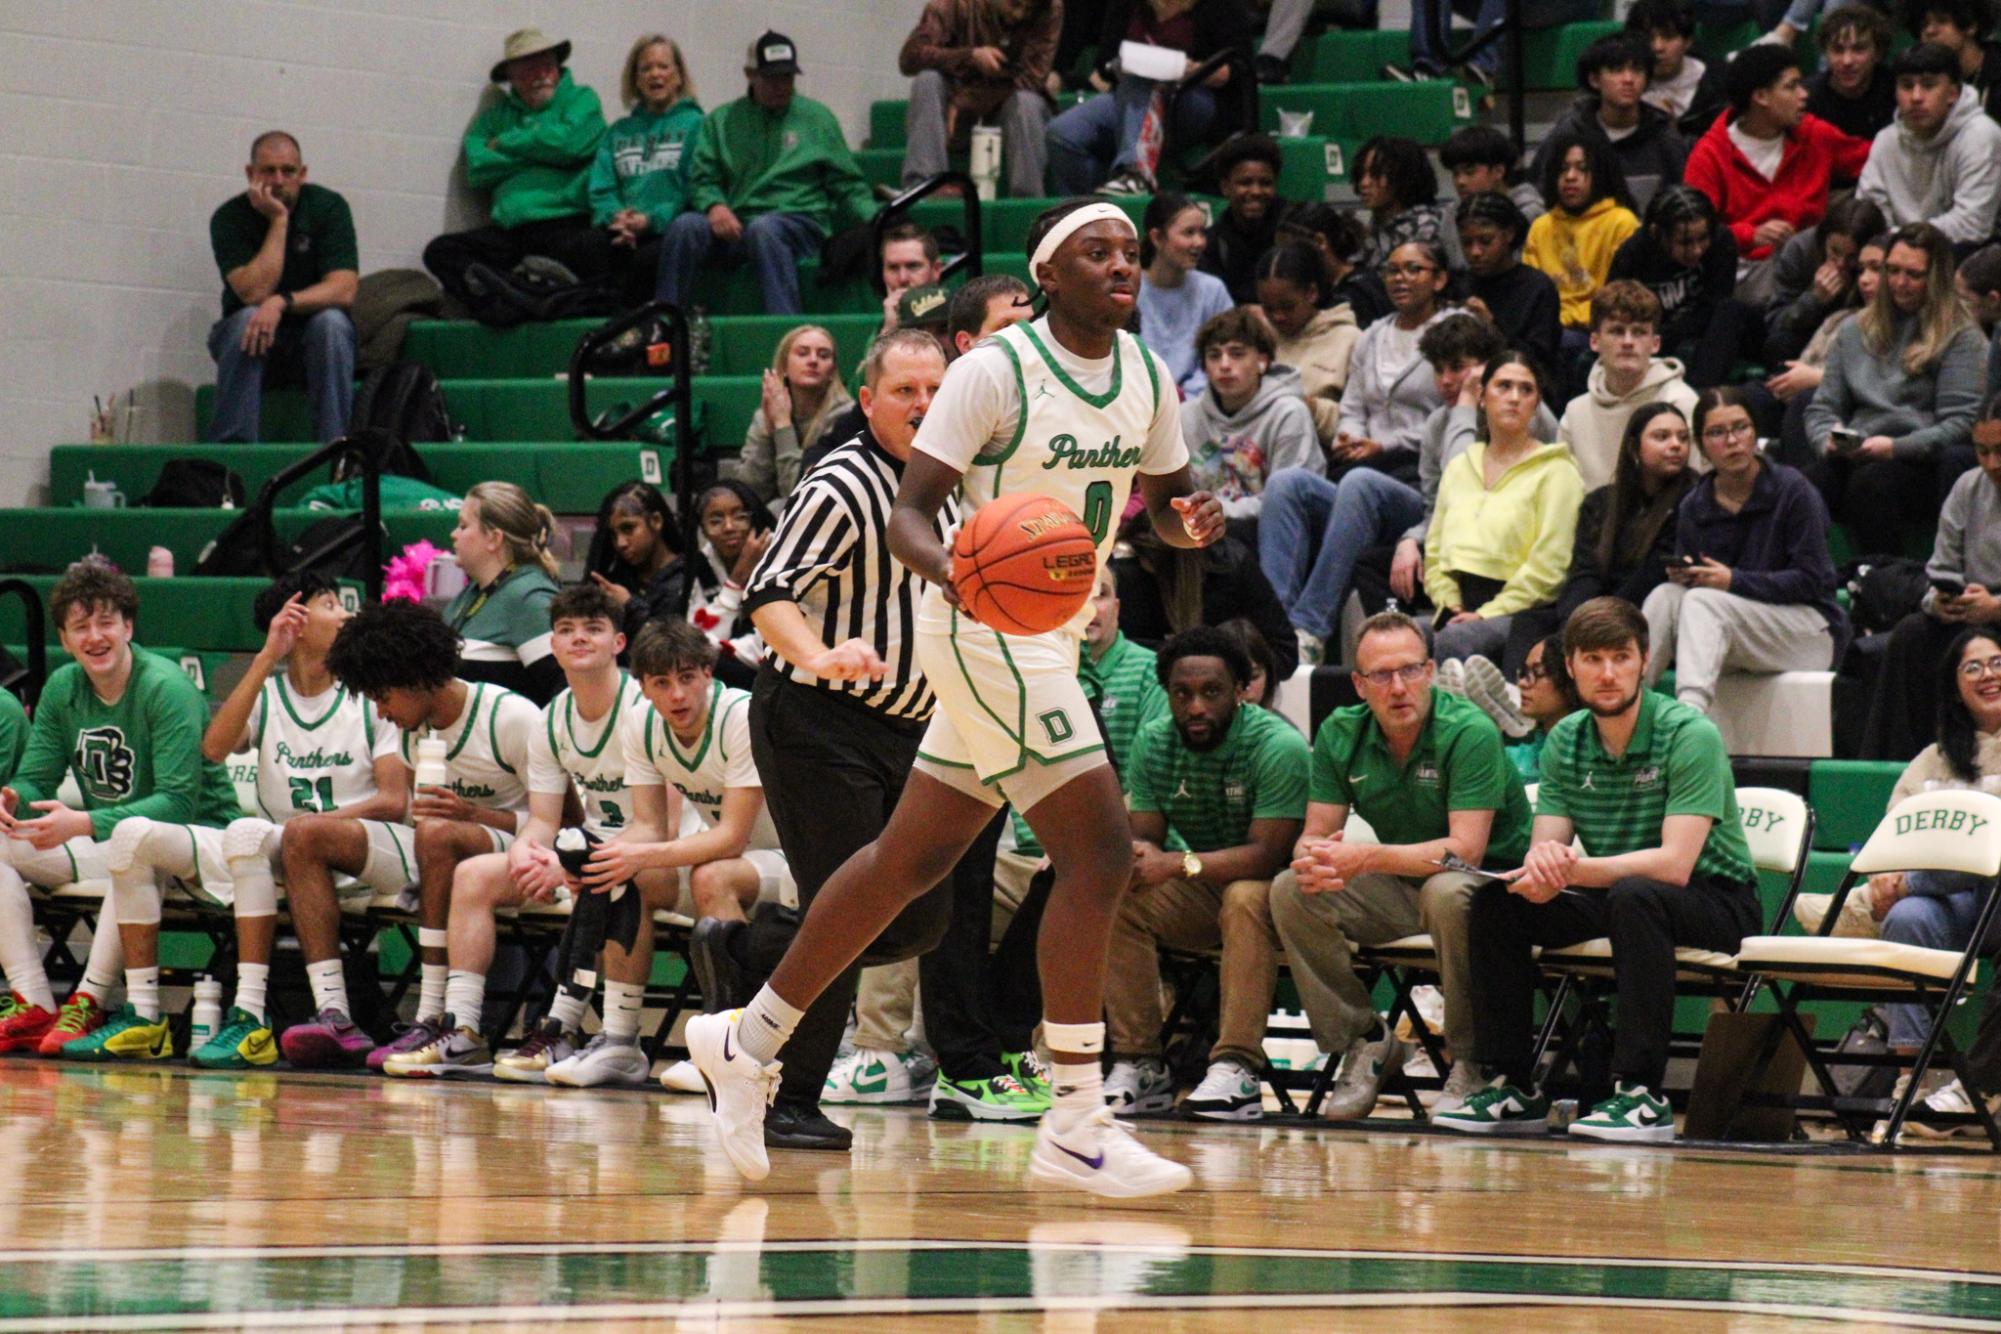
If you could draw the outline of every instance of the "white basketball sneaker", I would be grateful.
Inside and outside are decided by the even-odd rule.
[[[582,1088],[610,1084],[636,1086],[645,1083],[650,1070],[650,1062],[634,1038],[619,1039],[601,1031],[581,1049],[548,1067],[544,1076],[547,1083],[558,1086]]]
[[[782,1062],[763,1065],[742,1051],[737,1041],[742,1009],[722,1013],[697,1016],[685,1024],[685,1039],[691,1058],[704,1079],[721,1146],[732,1165],[749,1181],[763,1180],[769,1173],[769,1161],[764,1142],[764,1110],[776,1098]]]
[[[1067,1187],[1110,1198],[1137,1198],[1179,1191],[1195,1180],[1189,1168],[1157,1155],[1142,1145],[1127,1127],[1117,1121],[1109,1107],[1100,1107],[1059,1133],[1055,1111],[1042,1118],[1030,1162],[1030,1177],[1039,1184]]]

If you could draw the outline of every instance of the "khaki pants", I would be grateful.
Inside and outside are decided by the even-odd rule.
[[[1471,1054],[1474,1040],[1473,1002],[1467,929],[1472,895],[1480,880],[1460,873],[1440,872],[1420,882],[1382,873],[1359,875],[1339,891],[1313,894],[1303,891],[1289,869],[1272,882],[1269,913],[1285,952],[1317,1046],[1336,1058],[1372,1027],[1375,1014],[1371,997],[1353,968],[1356,947],[1379,945],[1422,931],[1431,934],[1439,958],[1446,1009],[1445,1038],[1456,1053]]]
[[[1278,952],[1268,901],[1270,881],[1236,881],[1220,889],[1205,883],[1175,879],[1150,889],[1129,891],[1113,930],[1107,962],[1106,1001],[1109,1046],[1117,1058],[1159,1057],[1163,1017],[1157,949],[1161,947],[1195,951],[1221,948],[1219,1036],[1209,1059],[1236,1059],[1254,1071],[1263,1068],[1262,1043],[1275,986]]]
[[[876,1051],[902,1053],[911,1049],[915,1035],[918,964],[915,958],[895,963],[866,968],[861,973],[857,992],[855,1046]]]

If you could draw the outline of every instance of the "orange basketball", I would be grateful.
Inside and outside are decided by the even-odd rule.
[[[1091,597],[1096,571],[1096,545],[1086,527],[1068,507],[1046,495],[1005,495],[986,505],[957,530],[953,545],[952,581],[963,608],[988,627],[1007,634],[1033,635],[1059,628],[1075,616]]]

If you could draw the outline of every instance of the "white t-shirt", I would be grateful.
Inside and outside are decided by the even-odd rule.
[[[615,702],[605,717],[589,723],[579,714],[571,688],[560,692],[543,711],[541,723],[531,739],[528,786],[530,793],[564,795],[574,781],[585,813],[583,829],[601,839],[609,839],[621,830],[634,818],[632,804],[625,781],[625,759],[622,738],[627,719],[646,710],[646,703],[637,684],[621,672]]]
[[[1785,136],[1781,135],[1766,139],[1755,137],[1743,131],[1738,121],[1733,119],[1725,129],[1731,141],[1759,173],[1769,181],[1774,179],[1780,166],[1786,141]]]
[[[1652,81],[1642,96],[1642,103],[1656,107],[1671,117],[1679,118],[1691,109],[1696,92],[1706,71],[1706,63],[1692,56],[1685,56],[1679,73],[1671,79]]]
[[[713,684],[702,731],[691,747],[683,748],[662,716],[649,704],[622,731],[627,788],[672,785],[699,815],[705,828],[713,828],[719,822],[725,793],[735,788],[763,789],[750,746],[749,692],[724,686],[720,681]],[[760,850],[777,850],[781,847],[767,807],[761,807],[745,847]]]

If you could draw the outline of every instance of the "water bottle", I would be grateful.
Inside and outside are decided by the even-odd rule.
[[[223,1024],[222,996],[223,990],[220,982],[212,977],[204,976],[197,978],[193,989],[194,999],[190,1031],[190,1050],[197,1050],[220,1032]]]
[[[688,320],[689,361],[691,375],[702,375],[708,372],[711,360],[712,329],[705,308],[701,306],[694,306]]]
[[[969,162],[969,174],[974,181],[978,198],[983,202],[995,200],[1002,167],[1003,136],[1000,127],[979,125],[972,129]]]
[[[415,768],[415,785],[419,790],[432,787],[441,788],[448,785],[448,774],[446,761],[447,745],[443,738],[426,736],[417,743],[417,762]]]

